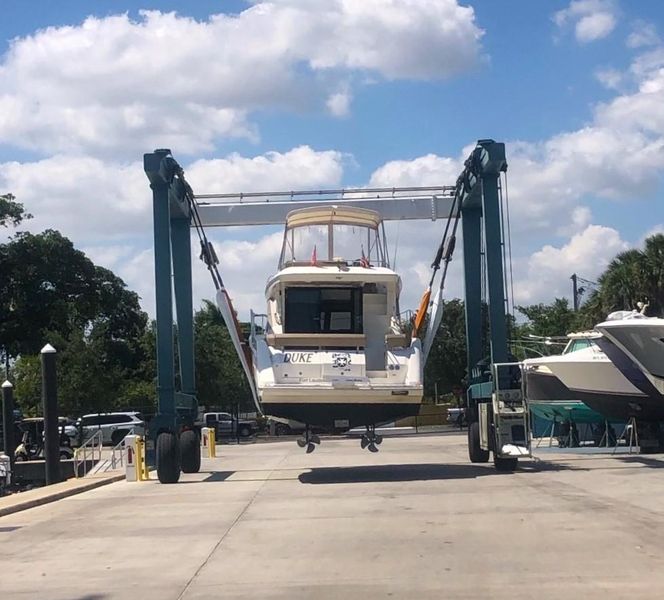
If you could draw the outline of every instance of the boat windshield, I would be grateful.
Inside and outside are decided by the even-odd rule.
[[[567,354],[573,352],[591,347],[596,347],[596,343],[592,339],[586,338],[576,338],[570,340],[568,344],[563,351],[562,354]]]
[[[384,241],[384,230],[380,222],[370,225],[333,222],[323,223],[304,223],[300,225],[288,225],[285,232],[279,268],[296,265],[309,265],[331,263],[341,263],[351,266],[376,266],[389,267]]]

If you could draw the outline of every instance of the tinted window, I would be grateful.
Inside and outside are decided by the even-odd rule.
[[[587,348],[592,346],[592,342],[587,339],[574,339],[571,343],[567,351],[567,353],[576,351]]]
[[[299,288],[295,287],[286,289],[285,324],[285,333],[362,333],[361,288]]]
[[[81,425],[84,426],[90,426],[97,425],[101,424],[101,415],[92,415],[94,416],[89,416],[81,418]]]

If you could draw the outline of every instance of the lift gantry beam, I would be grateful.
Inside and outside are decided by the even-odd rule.
[[[379,188],[335,190],[249,193],[245,194],[209,194],[196,196],[198,210],[203,226],[235,226],[284,224],[289,212],[296,209],[316,207],[323,204],[343,205],[369,209],[379,212],[383,221],[396,220],[434,220],[448,217],[455,192],[455,186]]]

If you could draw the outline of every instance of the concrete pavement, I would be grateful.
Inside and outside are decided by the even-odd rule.
[[[180,485],[120,482],[0,519],[0,596],[13,599],[81,600],[141,597],[145,599],[224,599],[449,598],[479,599],[642,598],[660,597],[664,579],[664,494],[663,461],[659,457],[576,455],[547,451],[542,462],[525,461],[516,474],[497,474],[491,465],[470,465],[466,459],[465,435],[453,434],[385,439],[378,455],[362,451],[357,440],[329,439],[314,453],[306,456],[292,441],[219,447],[220,458],[203,461],[203,473],[183,476]]]
[[[116,470],[92,475],[85,478],[71,478],[59,483],[36,488],[23,492],[0,497],[0,517],[50,503],[118,481],[125,477],[124,470]]]

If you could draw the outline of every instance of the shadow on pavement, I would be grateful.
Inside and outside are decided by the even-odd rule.
[[[652,458],[641,455],[634,456],[616,456],[620,461],[627,463],[634,463],[642,465],[651,468],[664,468],[664,461],[660,459]]]
[[[298,478],[301,483],[308,484],[318,484],[419,481],[463,479],[487,476],[508,476],[512,474],[499,472],[490,464],[480,466],[469,464],[402,464],[398,465],[384,465],[353,467],[336,467],[314,468],[309,472],[301,474]],[[530,463],[524,466],[519,466],[516,473],[538,472],[546,470],[571,470],[566,465],[553,465],[549,463]]]

